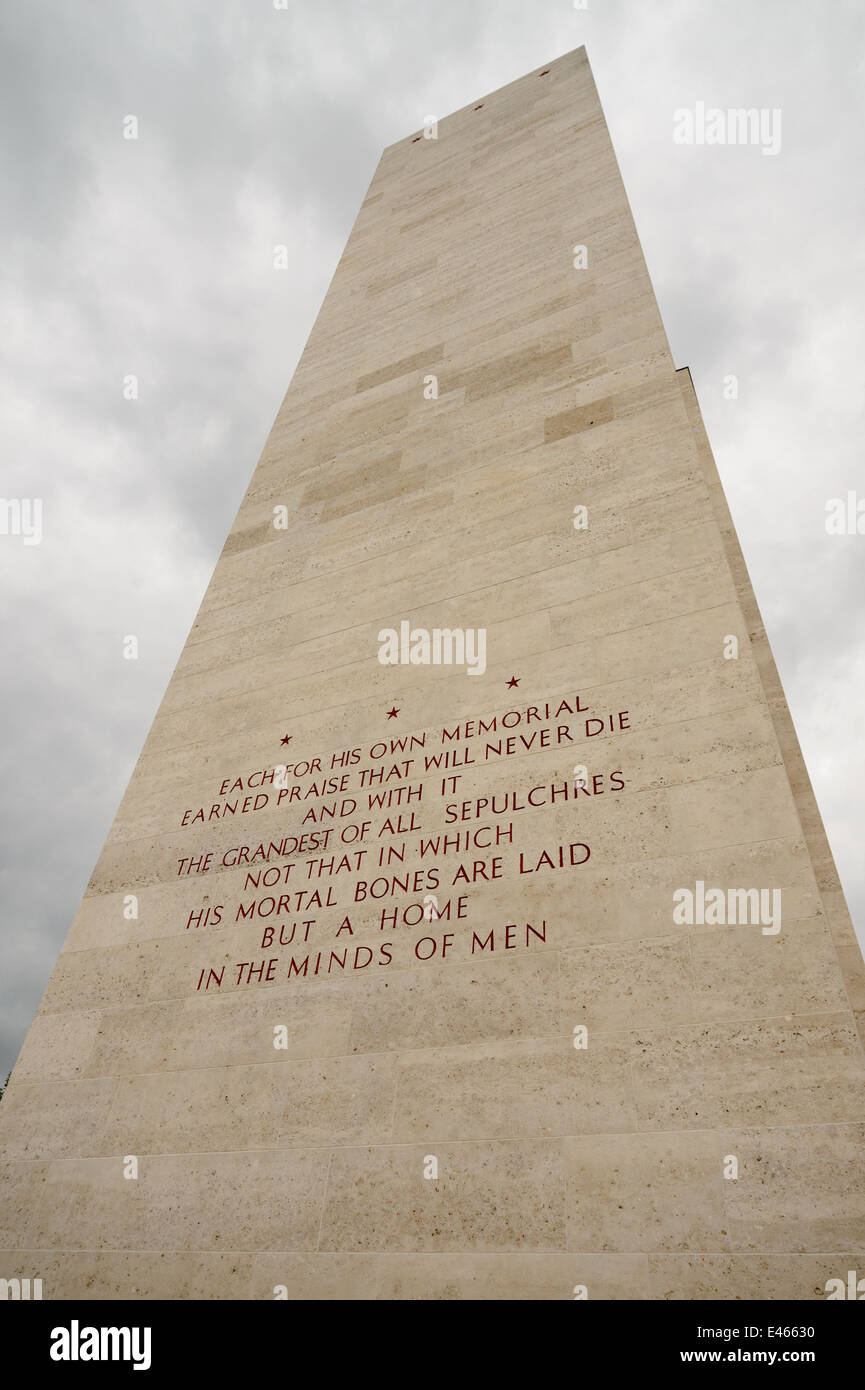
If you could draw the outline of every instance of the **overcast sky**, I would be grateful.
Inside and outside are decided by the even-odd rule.
[[[826,534],[826,499],[865,494],[862,448],[865,365],[865,8],[860,0],[591,0],[580,10],[569,0],[292,0],[280,11],[271,0],[4,0],[0,7],[0,352],[1,496],[44,499],[42,544],[0,534],[2,641],[2,940],[0,944],[0,1083],[15,1060],[383,147],[585,42],[677,366],[689,366],[854,919],[865,931],[865,860],[862,845],[865,536]],[[696,104],[781,109],[781,152],[765,157],[758,147],[686,147],[673,142],[673,110]],[[273,270],[273,245],[289,246],[289,269]],[[138,635],[140,659],[122,659],[124,635]],[[138,375],[139,400],[123,400],[123,377]],[[138,117],[139,139],[123,140],[125,116]],[[738,377],[738,400],[724,399],[726,375]]]

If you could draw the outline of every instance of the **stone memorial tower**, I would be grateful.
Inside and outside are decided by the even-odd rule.
[[[675,369],[584,49],[575,51],[385,149],[0,1106],[0,1277],[42,1279],[43,1298],[302,1299],[825,1298],[827,1282],[865,1268],[865,971],[687,371]]]

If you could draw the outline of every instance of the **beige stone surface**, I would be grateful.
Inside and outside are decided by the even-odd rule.
[[[440,121],[435,141],[415,133],[385,150],[94,871],[0,1108],[0,1277],[42,1277],[45,1299],[508,1299],[820,1299],[828,1280],[865,1267],[865,970],[686,369],[675,370],[584,50],[575,51]],[[378,632],[401,626],[486,631],[486,669],[378,661]],[[756,919],[675,921],[673,893],[697,887],[781,893],[781,930],[766,934]],[[483,838],[432,854],[434,838],[478,833]],[[289,764],[284,801],[262,775]],[[556,867],[570,845],[589,846],[587,862]],[[408,881],[380,897],[369,885],[390,876]],[[572,795],[577,765],[586,766],[591,788]],[[430,892],[449,917],[423,917]],[[588,247],[588,268],[573,268],[575,245]]]

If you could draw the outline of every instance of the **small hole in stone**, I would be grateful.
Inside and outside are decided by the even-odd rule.
[[[412,141],[412,143],[415,143],[423,137],[419,136],[415,137]]]
[[[483,104],[484,103],[481,103],[474,108],[474,110],[478,110],[482,108]]]
[[[548,75],[548,74],[550,70],[548,69],[542,71],[539,75],[540,76]]]

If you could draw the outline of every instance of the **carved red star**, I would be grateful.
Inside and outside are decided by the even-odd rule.
[[[293,736],[287,735],[281,739],[281,745],[287,745],[290,741]]]
[[[390,718],[395,718],[400,711],[396,707],[392,707],[390,711],[387,712],[387,716],[390,720]]]
[[[513,675],[507,684],[509,688],[518,686],[520,678],[517,678]]]

